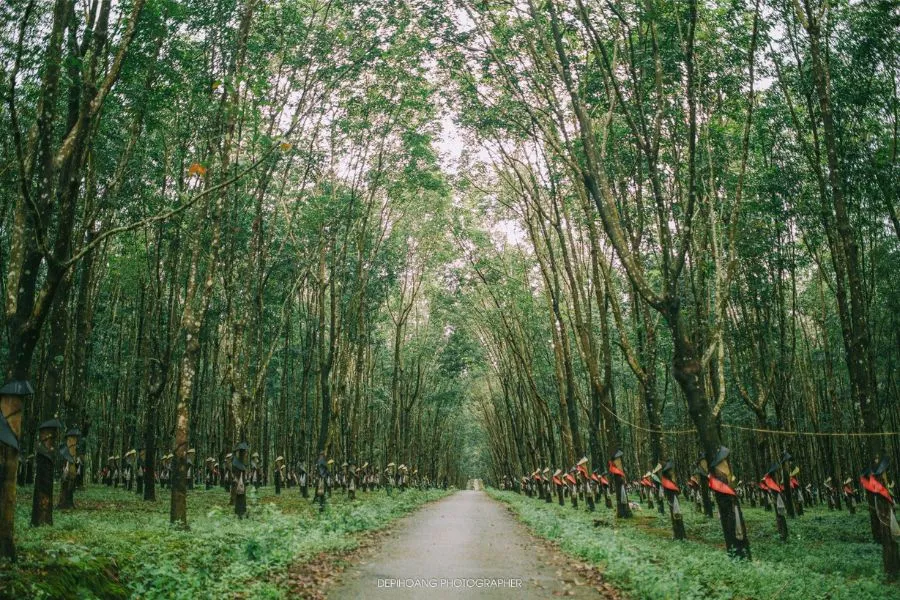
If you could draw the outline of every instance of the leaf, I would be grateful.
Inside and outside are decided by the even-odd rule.
[[[195,162],[190,165],[188,172],[189,176],[193,176],[196,175],[200,177],[204,177],[207,173],[207,169],[200,163]]]

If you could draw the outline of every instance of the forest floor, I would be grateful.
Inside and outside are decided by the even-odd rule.
[[[157,489],[157,501],[149,503],[122,489],[90,486],[76,493],[76,510],[55,512],[53,527],[30,528],[31,487],[19,489],[16,517],[17,563],[0,565],[0,598],[183,598],[188,599],[234,597],[245,598],[277,598],[293,595],[305,580],[314,588],[340,557],[352,553],[362,542],[400,517],[450,492],[409,490],[389,497],[383,492],[360,493],[354,502],[336,492],[328,501],[324,515],[294,488],[276,496],[271,486],[248,492],[248,519],[238,521],[228,503],[230,495],[221,489],[188,491],[188,532],[169,526],[169,490]]]
[[[847,511],[830,511],[824,506],[810,509],[801,517],[788,520],[790,536],[789,543],[779,542],[773,513],[759,508],[743,507],[751,544],[752,558],[750,562],[731,559],[726,556],[718,518],[708,519],[696,512],[690,503],[682,503],[688,542],[673,542],[669,517],[644,507],[629,520],[616,520],[612,511],[601,503],[594,514],[587,512],[582,502],[576,511],[568,502],[564,507],[514,493],[489,489],[490,496],[507,503],[510,509],[534,534],[552,541],[565,553],[596,566],[607,581],[635,598],[658,599],[814,599],[818,598],[858,600],[900,598],[900,585],[885,583],[882,576],[881,547],[871,542],[868,514],[864,509],[851,516]]]

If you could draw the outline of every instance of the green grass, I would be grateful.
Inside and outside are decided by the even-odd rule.
[[[190,491],[188,498],[189,532],[172,528],[168,523],[169,491],[158,489],[158,500],[148,504],[125,490],[94,486],[76,494],[75,511],[54,511],[54,527],[30,528],[31,488],[20,489],[16,517],[17,563],[0,565],[0,598],[217,598],[243,590],[247,597],[281,598],[283,592],[265,581],[268,574],[323,552],[355,549],[359,532],[378,529],[427,502],[442,497],[447,492],[410,490],[388,497],[384,492],[360,493],[356,501],[349,502],[339,493],[333,494],[323,515],[294,488],[276,496],[272,486],[248,493],[249,518],[239,522],[228,503],[228,493],[220,489]]]
[[[786,545],[778,540],[774,514],[758,508],[744,508],[753,556],[752,563],[727,558],[717,516],[710,520],[695,512],[689,503],[683,503],[688,542],[672,541],[670,519],[644,507],[633,519],[616,521],[613,511],[600,504],[594,514],[586,512],[582,503],[576,511],[569,505],[547,504],[526,496],[491,489],[490,495],[508,504],[522,521],[537,535],[557,542],[564,552],[599,566],[608,581],[635,598],[662,599],[818,599],[849,599],[856,600],[900,598],[900,586],[883,582],[880,546],[870,543],[868,513],[831,512],[823,507],[807,511],[803,517],[789,519],[790,541]],[[607,521],[606,525],[594,526],[593,519]]]

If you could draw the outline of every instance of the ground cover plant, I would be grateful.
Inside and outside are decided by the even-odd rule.
[[[381,528],[425,503],[447,494],[440,490],[395,492],[390,498],[384,491],[361,494],[360,500],[350,501],[337,492],[331,497],[323,514],[294,489],[276,496],[271,486],[250,493],[248,520],[237,520],[228,504],[228,494],[219,489],[190,491],[191,530],[183,531],[169,525],[168,502],[147,503],[123,490],[94,486],[79,495],[77,511],[56,511],[54,527],[30,528],[27,523],[31,504],[27,488],[18,501],[17,525],[20,532],[19,561],[0,570],[0,597],[31,598],[221,598],[237,592],[253,598],[281,597],[283,591],[265,581],[267,574],[319,553],[354,549],[359,533]]]
[[[606,580],[635,598],[662,599],[679,598],[730,599],[813,598],[830,599],[884,599],[900,597],[900,586],[883,582],[880,546],[870,542],[867,513],[860,511],[854,515],[818,507],[791,521],[791,537],[787,545],[779,541],[772,513],[759,508],[743,508],[754,554],[751,561],[733,560],[724,555],[721,529],[717,518],[709,519],[687,506],[684,517],[689,540],[682,542],[673,541],[668,517],[646,508],[636,512],[632,519],[616,521],[612,512],[600,506],[595,513],[542,502],[513,492],[489,489],[491,496],[506,503],[515,514],[536,535],[557,542],[564,552],[600,567]]]

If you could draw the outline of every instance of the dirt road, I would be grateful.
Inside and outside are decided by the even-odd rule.
[[[600,593],[569,568],[573,561],[548,548],[529,534],[502,505],[482,492],[465,490],[426,507],[401,521],[385,539],[355,566],[350,567],[329,593],[329,598],[341,600],[356,598],[388,598],[396,600],[411,598],[478,598],[529,599],[559,597],[600,598]]]

